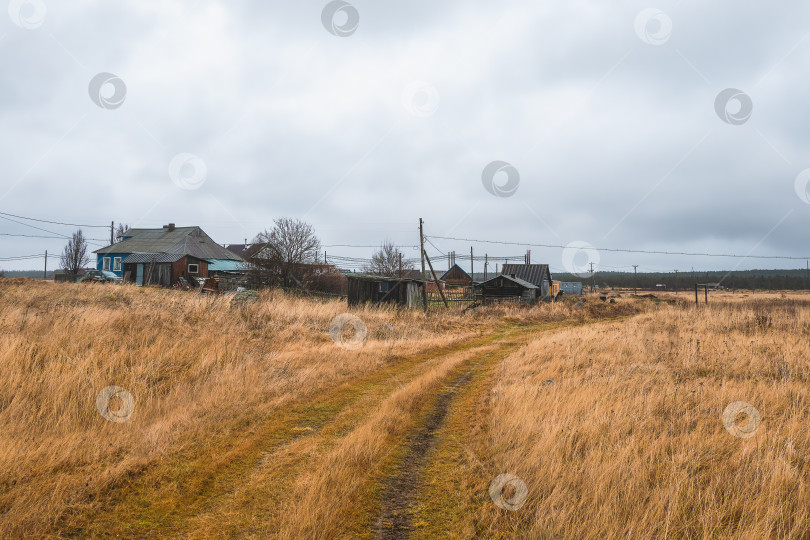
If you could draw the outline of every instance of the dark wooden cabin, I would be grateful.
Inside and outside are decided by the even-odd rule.
[[[348,284],[347,298],[349,307],[365,303],[392,303],[407,307],[419,307],[422,303],[422,292],[425,286],[425,281],[409,278],[396,278],[363,274],[347,274]]]
[[[540,289],[535,285],[519,278],[506,275],[500,275],[476,285],[476,294],[480,296],[484,305],[499,302],[511,302],[534,303],[539,296]]]
[[[552,279],[548,264],[503,264],[501,271],[501,275],[516,277],[539,288],[538,298],[545,298],[551,295],[552,291]]]
[[[440,280],[445,282],[447,287],[468,287],[473,284],[473,280],[471,276],[457,264],[455,264],[441,276]]]

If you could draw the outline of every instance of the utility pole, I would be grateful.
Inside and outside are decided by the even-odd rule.
[[[637,295],[637,269],[638,265],[633,265],[634,271],[634,295]]]
[[[675,276],[675,280],[674,285],[676,296],[678,292],[678,281],[677,279],[678,271],[676,268],[674,271]]]
[[[423,224],[423,219],[419,217],[420,248],[421,254],[421,269],[423,282],[423,299],[424,309],[426,313],[428,309],[427,294],[426,280],[425,267],[425,252],[424,245]]]
[[[110,245],[113,245],[114,243],[114,221],[111,221],[110,236]]]
[[[595,274],[593,268],[594,263],[590,261],[590,271],[592,275],[592,280],[591,293],[595,292]]]
[[[484,274],[484,279],[486,282],[487,278],[487,274],[488,258],[488,254],[485,254]]]
[[[399,277],[402,278],[402,253],[400,252],[398,253],[399,257]]]
[[[45,254],[45,259],[44,272],[43,279],[46,280],[47,280],[47,266],[48,256],[48,252],[46,249]]]
[[[471,279],[471,287],[474,286],[474,264],[473,253],[473,249],[472,245],[470,249],[471,269],[470,275]]]

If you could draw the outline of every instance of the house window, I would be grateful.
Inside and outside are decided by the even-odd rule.
[[[379,292],[388,292],[390,288],[390,283],[388,282],[379,282]]]
[[[111,259],[108,257],[104,257],[103,260],[103,270],[108,271],[110,270],[110,263]]]
[[[191,274],[197,274],[199,271],[199,265],[197,264],[189,264],[188,267],[188,273]]]
[[[117,271],[115,272],[121,271],[121,265],[122,257],[114,257],[113,262],[113,271]]]

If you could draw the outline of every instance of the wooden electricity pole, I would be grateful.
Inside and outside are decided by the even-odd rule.
[[[423,233],[423,219],[419,217],[420,248],[421,254],[421,269],[423,282],[423,289],[422,293],[423,299],[424,309],[427,313],[428,308],[427,291],[426,283],[425,262],[424,236]]]
[[[45,254],[45,259],[44,274],[43,279],[46,280],[47,280],[47,264],[48,256],[48,252],[46,249]]]
[[[111,221],[110,236],[110,245],[113,245],[114,243],[114,221]]]
[[[449,304],[441,287],[437,276],[433,268],[429,258],[426,252],[423,252],[425,259],[426,259],[430,269],[430,271],[433,277],[433,280],[438,290],[446,308],[449,308]],[[426,282],[425,289],[426,289],[427,284]]]
[[[634,295],[638,294],[637,293],[637,269],[638,265],[633,265],[634,271]]]

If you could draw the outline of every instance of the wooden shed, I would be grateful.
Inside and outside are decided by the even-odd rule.
[[[533,284],[518,278],[506,275],[500,275],[476,285],[476,295],[480,294],[483,305],[499,302],[511,302],[534,303],[540,295],[540,288]]]
[[[418,307],[422,305],[422,293],[426,283],[421,280],[410,278],[396,278],[364,274],[347,274],[348,284],[347,298],[349,306],[367,303],[392,303],[407,307]]]

